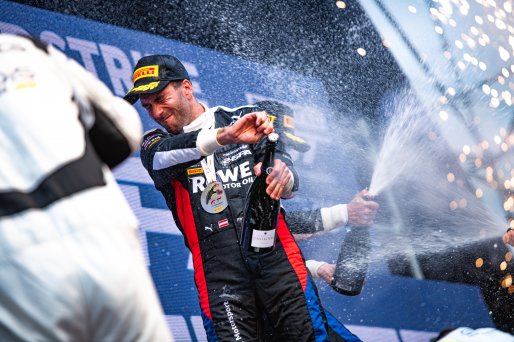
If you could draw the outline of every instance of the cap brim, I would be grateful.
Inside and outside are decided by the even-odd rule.
[[[152,82],[132,88],[124,97],[125,100],[132,104],[138,101],[140,95],[155,93],[160,91],[166,87],[171,81],[168,80],[162,81],[156,81]]]
[[[306,152],[310,149],[310,145],[305,142],[305,140],[299,137],[288,132],[283,132],[283,134],[286,138],[286,144],[290,146],[294,149],[300,152]]]

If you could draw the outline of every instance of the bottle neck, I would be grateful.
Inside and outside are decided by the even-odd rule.
[[[276,142],[272,142],[268,141],[266,143],[266,147],[264,157],[262,162],[261,169],[262,174],[267,174],[271,173],[266,170],[271,167],[272,169],[274,165],[275,154],[275,150]]]

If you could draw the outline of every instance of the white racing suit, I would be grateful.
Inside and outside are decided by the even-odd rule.
[[[137,222],[109,170],[127,157],[139,146],[142,130],[137,112],[125,101],[112,95],[108,88],[77,64],[55,49],[22,37],[0,34],[0,337],[2,341],[170,341],[171,337],[142,253],[137,236]]]

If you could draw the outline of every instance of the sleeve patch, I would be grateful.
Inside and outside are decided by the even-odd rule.
[[[156,132],[157,133],[151,134],[145,137],[142,143],[142,147],[145,151],[146,150],[150,149],[152,145],[153,145],[162,138],[160,134]]]

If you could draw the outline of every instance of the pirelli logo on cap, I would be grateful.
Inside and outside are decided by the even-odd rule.
[[[269,114],[267,114],[267,116],[270,120],[273,124],[274,123],[276,119],[276,116]]]
[[[203,169],[202,167],[199,167],[195,168],[187,169],[187,172],[188,176],[195,175],[203,173]]]
[[[294,121],[293,117],[286,115],[284,115],[284,127],[293,128],[294,128]]]
[[[134,83],[138,80],[145,77],[158,77],[159,73],[159,66],[157,65],[152,65],[148,66],[142,67],[134,71],[133,77],[133,81]]]

